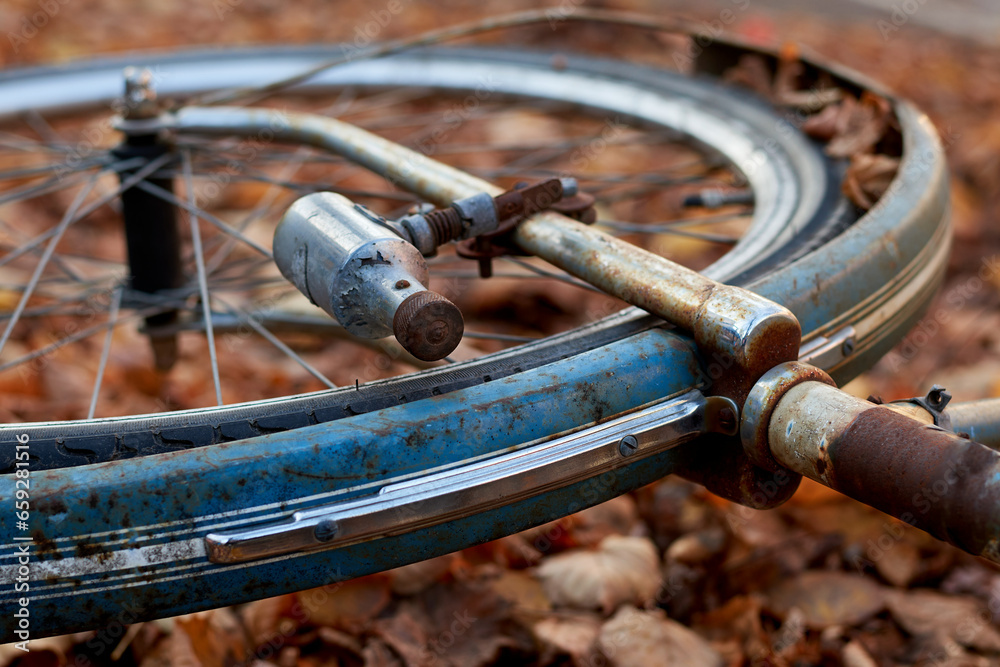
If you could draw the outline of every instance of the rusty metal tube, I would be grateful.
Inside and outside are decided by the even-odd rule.
[[[977,401],[949,405],[945,412],[950,417],[951,429],[957,433],[966,433],[974,440],[995,449],[1000,449],[1000,399],[986,399]]]
[[[719,283],[691,270],[558,214],[545,212],[528,220],[517,228],[514,238],[521,248],[552,263],[631,304],[655,314],[692,332],[699,348],[741,369],[718,378],[713,392],[743,399],[757,378],[779,363],[797,359],[802,329],[788,309],[744,289]]]
[[[776,404],[768,426],[768,442],[773,456],[786,467],[900,519],[969,552],[1000,563],[1000,452],[891,410],[851,396],[821,382],[805,382],[789,389]]]
[[[742,401],[756,379],[775,364],[797,359],[802,327],[788,309],[746,290],[716,282],[686,268],[552,211],[533,216],[518,226],[514,236],[517,245],[527,251],[625,301],[692,332],[698,345],[725,368],[712,391]],[[266,130],[277,141],[308,144],[332,151],[385,176],[389,180],[442,207],[480,192],[498,195],[503,189],[403,146],[336,119],[316,115],[230,107],[188,107],[164,118],[165,127],[188,133],[253,136]]]

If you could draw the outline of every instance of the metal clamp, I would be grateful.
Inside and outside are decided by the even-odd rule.
[[[216,563],[236,563],[289,553],[346,546],[382,536],[402,534],[470,516],[521,501],[595,477],[619,467],[666,451],[705,433],[718,432],[735,435],[735,404],[729,399],[705,396],[694,390],[672,400],[586,430],[500,456],[471,463],[414,480],[389,482],[374,495],[295,512],[287,521],[230,532],[208,534],[205,539],[209,559]]]
[[[952,396],[943,386],[934,384],[926,396],[906,399],[889,403],[887,407],[910,405],[921,409],[928,414],[934,425],[951,431],[951,419],[949,414],[945,412]]]

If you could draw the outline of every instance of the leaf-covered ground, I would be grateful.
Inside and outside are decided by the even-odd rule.
[[[942,544],[901,523],[814,484],[807,483],[780,509],[760,513],[727,503],[686,482],[670,479],[576,515],[487,545],[371,577],[198,615],[33,642],[30,657],[6,651],[1,659],[25,664],[220,665],[543,665],[992,665],[1000,661],[1000,570]],[[1000,395],[1000,136],[1000,49],[958,37],[939,35],[908,19],[923,3],[899,3],[912,8],[883,24],[871,17],[836,20],[758,11],[757,4],[735,1],[731,29],[753,39],[775,44],[793,40],[884,82],[928,112],[944,138],[952,169],[955,240],[946,285],[915,333],[849,389],[860,395],[877,394],[889,399],[923,394],[933,381],[948,386],[960,400]],[[189,44],[332,41],[398,37],[528,3],[343,3],[224,0],[161,3],[129,0],[9,0],[0,6],[0,60],[4,65],[70,59],[88,53]],[[46,12],[46,24],[33,30],[22,21]],[[634,1],[625,9],[656,10],[649,3]],[[706,8],[699,18],[714,22],[721,14]]]

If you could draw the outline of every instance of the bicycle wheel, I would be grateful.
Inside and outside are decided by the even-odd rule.
[[[152,416],[4,426],[4,441],[28,432],[35,467],[32,535],[38,548],[31,575],[33,617],[50,633],[107,622],[127,604],[137,618],[168,615],[275,594],[387,568],[496,537],[600,501],[672,472],[682,450],[665,451],[617,469],[610,478],[584,479],[554,491],[415,532],[364,540],[339,549],[275,555],[238,563],[212,563],[206,556],[204,536],[221,530],[260,527],[320,505],[363,498],[378,489],[478,461],[651,404],[678,397],[706,380],[690,342],[639,311],[628,310],[584,328],[474,360],[359,386],[289,398]],[[746,94],[678,74],[589,59],[561,58],[554,69],[551,56],[469,51],[429,51],[338,67],[310,84],[311,93],[366,87],[474,91],[482,76],[493,76],[502,100],[557,100],[590,113],[610,113],[642,128],[668,128],[727,158],[730,169],[764,155],[763,167],[746,172],[756,199],[747,238],[707,274],[734,279],[793,308],[813,342],[842,380],[873,354],[879,354],[918,312],[941,269],[932,261],[947,244],[930,242],[946,232],[940,150],[926,120],[904,104],[896,105],[907,146],[898,186],[875,212],[842,234],[855,215],[839,195],[837,166],[799,132],[789,132],[771,108]],[[162,67],[165,94],[217,87],[216,75],[229,84],[292,72],[325,57],[326,51],[180,55],[130,63]],[[104,102],[116,92],[122,62],[109,61],[70,68],[11,74],[2,82],[8,114],[23,111],[26,91],[39,114]],[[854,327],[857,353],[832,355],[824,344],[845,326]],[[3,577],[16,576],[16,543],[5,547]],[[878,261],[886,251],[903,270],[896,278]],[[865,293],[866,277],[886,286],[875,296]],[[821,284],[832,300],[820,306],[811,302]]]

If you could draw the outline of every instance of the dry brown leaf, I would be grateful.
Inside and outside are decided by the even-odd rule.
[[[426,647],[435,665],[454,665],[458,667],[474,667],[493,665],[504,650],[522,652],[531,650],[533,643],[527,631],[511,618],[513,607],[510,602],[497,594],[489,579],[433,586],[418,597],[430,621],[425,629],[428,637]]]
[[[385,643],[372,637],[365,646],[362,652],[365,667],[405,667],[405,665],[390,648]]]
[[[310,591],[302,591],[296,595],[306,615],[307,622],[313,625],[330,626],[357,634],[365,630],[372,620],[389,604],[391,597],[388,578],[381,575],[373,575],[344,582],[320,589],[314,589],[322,595]]]
[[[942,645],[952,642],[977,650],[1000,653],[1000,634],[992,624],[989,608],[982,601],[966,596],[949,596],[930,590],[912,591],[889,591],[886,597],[886,603],[894,618],[905,631],[916,637],[933,640]]]
[[[844,667],[878,667],[878,665],[865,648],[857,641],[852,641],[845,645],[842,651],[842,658]]]
[[[501,572],[499,576],[491,582],[491,587],[495,594],[511,604],[515,613],[524,613],[535,614],[547,612],[551,610],[552,605],[539,581],[535,578],[521,571],[506,570]]]
[[[584,609],[601,609],[607,614],[626,602],[640,603],[653,598],[660,584],[659,561],[656,547],[649,539],[638,537],[609,536],[602,541],[596,550],[579,550],[557,555],[545,560],[536,571],[549,598],[554,604]]]
[[[704,562],[723,553],[727,545],[729,535],[720,527],[711,527],[706,529],[693,532],[680,537],[671,544],[665,555],[669,559],[688,564],[696,564]]]
[[[885,607],[885,593],[884,589],[863,576],[833,571],[808,571],[780,583],[768,591],[767,606],[781,618],[786,618],[793,608],[802,610],[806,627],[817,630],[836,625],[850,625],[860,623]]]
[[[552,660],[559,655],[569,655],[577,665],[586,664],[591,656],[602,625],[601,619],[593,614],[563,614],[544,617],[533,624],[531,628],[536,639],[551,655]]]
[[[231,609],[224,608],[177,617],[170,638],[172,644],[171,661],[177,664],[191,664],[203,667],[223,667],[246,660],[253,653],[248,648],[243,628],[238,619]]]
[[[288,618],[295,603],[295,595],[285,595],[252,602],[244,606],[240,611],[240,617],[244,626],[251,645],[255,647],[261,645],[274,637],[276,633],[286,634],[287,627],[283,627],[283,623],[288,624],[294,622]]]
[[[390,581],[390,587],[393,593],[405,596],[417,594],[442,579],[449,573],[455,558],[454,553],[410,564],[391,570],[386,573]]]
[[[801,128],[807,135],[822,141],[828,141],[836,135],[838,127],[838,122],[842,109],[842,105],[830,105],[818,113],[811,116],[805,120]],[[845,104],[853,103],[853,98],[843,98]],[[846,101],[850,99],[851,102]]]
[[[857,154],[852,158],[845,175],[842,187],[845,195],[856,205],[865,210],[870,209],[888,190],[899,168],[899,160],[885,155]]]
[[[840,111],[837,117],[835,134],[826,146],[826,153],[832,157],[847,158],[863,153],[870,153],[885,134],[888,128],[892,112],[891,106],[887,100],[870,92],[865,92],[857,103],[851,96],[845,96],[839,107]]]
[[[629,495],[623,495],[579,512],[574,516],[569,528],[570,537],[573,543],[579,546],[594,546],[598,544],[609,535],[631,535],[636,528],[639,519],[638,510],[635,502]]]
[[[673,667],[722,667],[722,657],[708,642],[696,633],[680,624],[667,618],[660,610],[642,611],[630,606],[624,606],[602,626],[598,639],[598,648],[611,664],[617,667],[634,667],[660,665],[669,665]]]
[[[740,57],[737,65],[726,70],[723,76],[723,80],[729,83],[743,86],[766,98],[770,98],[772,93],[772,73],[763,57],[751,53]]]
[[[684,533],[704,526],[711,513],[710,509],[695,496],[697,488],[693,483],[671,476],[652,486],[641,489],[637,492],[639,510],[644,521],[650,528],[655,541],[663,547]]]
[[[518,534],[531,549],[543,556],[547,556],[567,550],[575,546],[571,536],[573,528],[577,520],[575,514],[566,517],[530,528]]]
[[[65,635],[35,639],[31,639],[26,646],[30,650],[26,652],[16,647],[15,643],[0,645],[0,665],[10,665],[16,661],[19,667],[46,667],[67,664],[67,659],[66,655],[76,642],[88,639],[91,633],[87,633],[82,637],[78,635]]]
[[[730,511],[726,515],[726,523],[732,532],[742,543],[755,548],[769,548],[779,546],[787,541],[788,529],[780,516],[776,513],[765,510],[755,510],[733,504]]]
[[[770,641],[762,626],[761,619],[762,602],[759,595],[750,596],[738,596],[731,598],[722,606],[699,617],[699,624],[709,639],[717,640],[734,636],[739,639],[743,652],[749,656],[770,655]]]
[[[357,638],[345,632],[328,627],[319,627],[316,634],[318,638],[327,645],[356,656],[360,656],[363,650],[363,647]]]
[[[877,572],[887,581],[898,588],[906,588],[919,575],[922,565],[922,561],[920,551],[917,547],[905,540],[900,540],[887,549],[880,551],[880,558],[874,561]]]
[[[531,532],[523,532],[465,549],[461,553],[461,560],[471,563],[491,563],[504,567],[524,568],[535,564],[542,558],[542,550],[549,550],[552,546],[548,539]],[[456,563],[452,565],[453,573],[459,563]],[[566,532],[561,527],[559,531]]]
[[[406,600],[399,607],[395,613],[388,617],[375,621],[373,628],[374,633],[400,656],[408,667],[420,667],[434,663],[429,652],[427,631],[430,621],[414,601]]]

